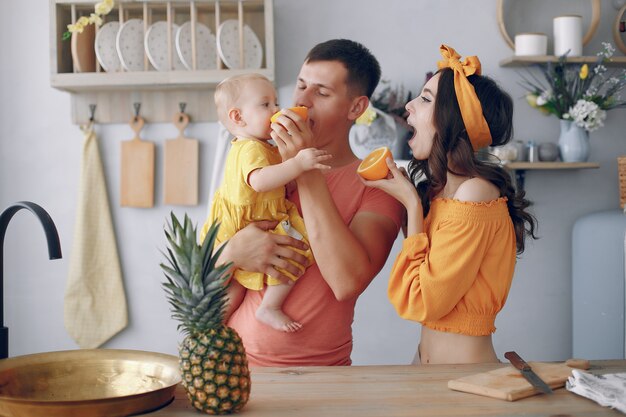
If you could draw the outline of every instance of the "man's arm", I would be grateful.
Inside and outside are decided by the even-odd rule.
[[[341,301],[356,297],[363,292],[384,264],[397,234],[396,224],[388,217],[371,212],[356,213],[350,224],[346,225],[336,207],[322,174],[318,172],[307,172],[299,177],[297,181],[303,217],[305,218],[309,242],[322,275],[337,299]]]

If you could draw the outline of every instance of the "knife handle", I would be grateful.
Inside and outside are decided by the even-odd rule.
[[[509,360],[514,367],[521,371],[522,370],[529,370],[532,368],[514,351],[510,351],[505,353],[505,358]]]

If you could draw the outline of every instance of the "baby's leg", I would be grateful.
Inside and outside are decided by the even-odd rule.
[[[286,284],[272,285],[267,286],[262,302],[256,312],[256,316],[258,320],[272,327],[277,330],[281,330],[287,332],[295,332],[301,329],[301,323],[295,321],[283,313],[282,308],[283,302],[291,290],[294,282],[290,282]]]
[[[228,284],[227,293],[228,302],[226,308],[226,313],[224,322],[226,323],[234,312],[238,309],[242,302],[244,298],[247,289],[234,279],[231,279],[230,283]]]

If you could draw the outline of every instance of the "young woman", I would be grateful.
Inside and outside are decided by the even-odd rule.
[[[476,159],[476,151],[482,147],[503,145],[510,140],[512,133],[512,99],[492,79],[480,75],[480,62],[477,57],[468,57],[463,63],[453,48],[443,45],[440,49],[443,57],[439,64],[440,71],[426,83],[419,96],[406,105],[409,115],[406,122],[416,131],[408,143],[414,157],[409,166],[410,178],[389,159],[390,174],[387,179],[365,183],[370,186],[382,189],[400,201],[407,209],[407,237],[393,267],[388,290],[390,300],[401,317],[422,323],[422,332],[414,363],[470,363],[498,361],[491,339],[496,315],[505,303],[512,280],[517,254],[523,253],[525,236],[534,236],[535,220],[526,210],[529,204],[521,191],[516,193],[508,173],[497,165]],[[419,178],[426,178],[415,186]]]

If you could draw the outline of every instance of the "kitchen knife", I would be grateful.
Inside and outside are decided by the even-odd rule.
[[[553,392],[551,388],[531,369],[530,365],[523,360],[515,351],[505,352],[505,358],[508,359],[515,368],[518,369],[525,378],[533,387],[542,392],[546,394],[552,394]]]

